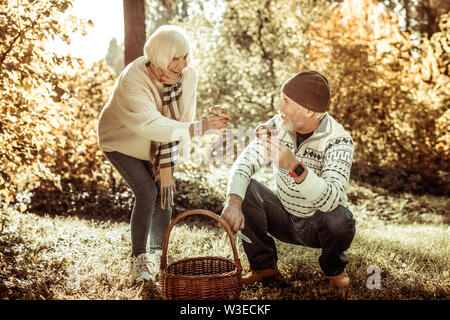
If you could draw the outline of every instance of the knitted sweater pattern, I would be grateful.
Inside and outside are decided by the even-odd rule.
[[[348,207],[346,191],[348,185],[354,150],[353,141],[351,137],[340,124],[327,113],[311,137],[302,142],[300,146],[297,146],[295,133],[287,132],[285,133],[281,126],[282,119],[278,114],[264,124],[269,125],[275,125],[279,133],[278,137],[283,137],[281,143],[293,151],[297,160],[301,161],[308,169],[308,175],[302,183],[297,184],[287,171],[273,165],[276,188],[275,193],[286,210],[295,216],[306,217],[313,215],[316,211],[329,212],[333,210],[339,205]],[[231,169],[227,189],[227,194],[238,194],[243,200],[252,176],[262,167],[268,163],[263,154],[262,145],[258,139],[253,139],[236,160]]]

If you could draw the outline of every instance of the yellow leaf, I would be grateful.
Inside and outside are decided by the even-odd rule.
[[[57,129],[61,126],[60,125],[57,119],[58,118],[51,118],[49,121],[51,126],[52,126]]]

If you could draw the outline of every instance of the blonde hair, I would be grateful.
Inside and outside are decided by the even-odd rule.
[[[149,62],[153,64],[157,68],[167,70],[168,66],[173,58],[182,57],[187,55],[187,63],[191,62],[191,51],[189,42],[186,33],[181,27],[170,25],[162,25],[149,37],[144,46],[144,55]]]

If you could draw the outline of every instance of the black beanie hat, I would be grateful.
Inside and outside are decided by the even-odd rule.
[[[330,92],[327,79],[319,73],[315,71],[301,71],[290,78],[282,85],[282,92],[286,94],[291,99],[300,105],[315,112],[325,112],[328,108],[330,100]]]

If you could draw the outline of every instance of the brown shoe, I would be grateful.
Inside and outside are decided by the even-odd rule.
[[[328,277],[329,283],[329,284],[338,288],[343,288],[349,286],[350,282],[350,278],[348,274],[345,271],[340,274],[335,276],[326,276],[327,279]]]
[[[256,270],[250,269],[250,270],[246,275],[242,276],[242,280],[243,284],[253,284],[253,283],[261,281],[267,278],[274,277],[280,274],[277,265],[278,264],[276,264],[270,268],[260,270]]]

